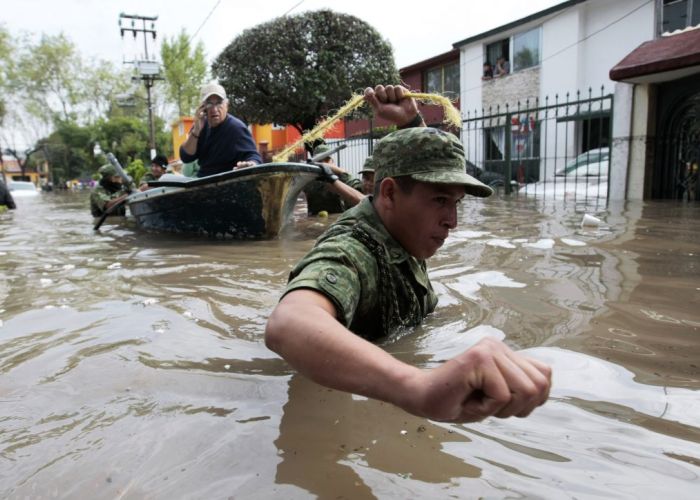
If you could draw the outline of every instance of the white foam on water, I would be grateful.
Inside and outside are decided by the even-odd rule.
[[[541,249],[549,249],[553,248],[555,241],[549,238],[544,238],[546,239],[541,239],[536,242],[532,243],[528,243],[523,245],[525,247]]]
[[[459,276],[455,281],[444,283],[446,287],[450,288],[466,298],[476,299],[479,291],[483,287],[524,288],[526,284],[517,282],[508,277],[504,273],[497,271],[485,271],[483,272],[474,273]]]
[[[565,244],[569,246],[584,246],[588,245],[586,243],[579,240],[572,239],[566,238],[561,238],[560,241]]]
[[[451,236],[455,238],[480,238],[489,235],[490,233],[486,231],[479,231],[463,230],[451,232]]]
[[[487,241],[486,240],[486,245],[503,248],[513,249],[517,247],[514,245],[509,241],[505,239],[491,239]]]

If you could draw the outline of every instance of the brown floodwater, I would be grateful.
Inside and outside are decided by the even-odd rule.
[[[127,220],[108,221],[99,233],[93,232],[86,193],[46,193],[35,199],[19,199],[17,211],[0,214],[0,498],[168,499],[173,498],[655,498],[694,499],[700,497],[700,205],[657,202],[588,206],[573,201],[545,202],[528,198],[468,200],[462,206],[460,225],[428,266],[441,303],[418,329],[384,343],[384,348],[406,362],[429,368],[467,348],[484,336],[492,336],[553,365],[554,381],[550,401],[526,419],[490,419],[470,425],[442,424],[411,416],[389,405],[323,388],[301,377],[263,344],[264,325],[285,284],[289,270],[333,219],[306,218],[301,209],[278,240],[239,242],[143,233]],[[603,219],[600,227],[580,227],[584,211]]]

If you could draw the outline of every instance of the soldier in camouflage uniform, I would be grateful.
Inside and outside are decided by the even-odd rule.
[[[161,176],[165,173],[168,166],[168,161],[166,157],[162,155],[156,155],[153,159],[151,163],[151,167],[150,172],[145,173],[142,177],[140,181],[139,190],[142,191],[149,189],[148,182],[151,181],[155,181],[159,180]]]
[[[305,186],[304,191],[307,202],[307,212],[313,216],[322,210],[328,213],[342,213],[348,208],[357,204],[363,198],[358,190],[361,185],[361,181],[352,178],[347,172],[336,165],[331,156],[320,161],[329,167],[332,174],[326,176],[321,180],[315,180]],[[327,144],[321,144],[312,151],[314,156],[327,152],[331,149]]]
[[[479,197],[489,196],[493,190],[465,173],[465,157],[461,142],[451,134],[423,127],[400,130],[389,135],[378,143],[373,155],[376,183],[374,194],[346,213],[322,235],[307,256],[293,268],[285,294],[269,319],[265,335],[267,345],[307,376],[326,386],[390,402],[413,414],[437,420],[466,422],[479,420],[492,415],[499,417],[525,416],[547,399],[551,382],[551,369],[543,363],[512,351],[502,342],[487,338],[458,356],[433,369],[423,370],[399,361],[371,342],[401,329],[417,326],[435,307],[437,299],[427,274],[425,259],[434,254],[457,224],[457,206],[466,194]],[[379,86],[365,91],[365,97],[378,115],[400,125],[417,126],[423,124],[414,101],[403,97],[403,87]]]
[[[98,186],[93,189],[90,198],[91,212],[93,217],[100,217],[114,205],[120,202],[127,197],[129,193],[122,183],[122,179],[118,174],[114,166],[107,164],[99,168],[98,172],[101,176]],[[125,215],[127,209],[123,205],[114,211],[111,215]]]
[[[361,178],[361,187],[357,189],[365,195],[369,195],[373,194],[374,190],[374,184],[375,174],[373,160],[373,156],[368,156],[364,163],[363,168],[360,172]]]

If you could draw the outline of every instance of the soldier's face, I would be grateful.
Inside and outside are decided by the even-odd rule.
[[[374,172],[364,172],[362,174],[363,192],[366,194],[372,194],[374,191]]]
[[[397,188],[394,201],[395,206],[393,225],[391,232],[395,239],[412,255],[417,258],[424,259],[432,256],[442,246],[450,231],[456,227],[458,206],[465,195],[464,186],[432,184],[417,182],[410,193],[405,193]]]

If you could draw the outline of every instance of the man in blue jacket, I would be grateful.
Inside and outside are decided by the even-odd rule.
[[[180,147],[180,156],[183,162],[187,163],[198,160],[200,166],[197,176],[203,177],[229,171],[233,169],[251,166],[262,163],[262,160],[249,129],[241,120],[228,113],[228,101],[225,90],[220,84],[210,83],[202,86],[201,99],[201,104],[197,110],[194,122],[186,140]]]

